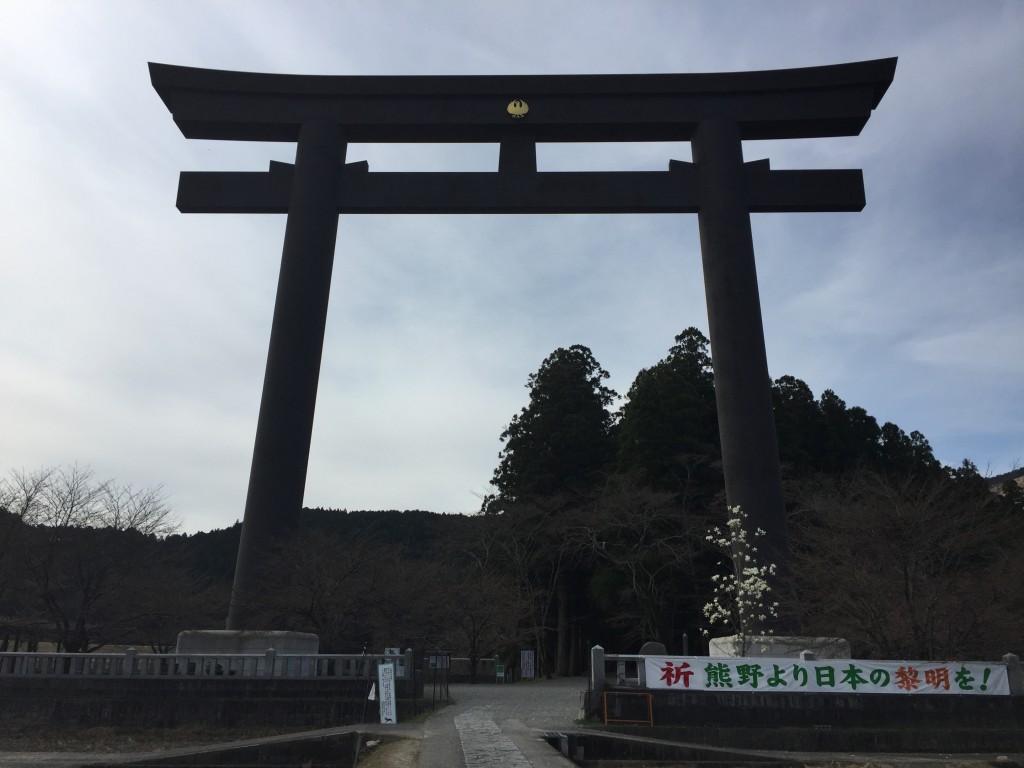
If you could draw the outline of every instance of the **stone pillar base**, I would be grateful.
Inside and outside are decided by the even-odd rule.
[[[214,630],[192,630],[179,633],[175,653],[180,654],[211,655],[226,654],[262,654],[271,648],[281,655],[316,655],[319,651],[319,639],[317,635],[309,633],[282,631]]]
[[[712,638],[709,643],[709,657],[757,657],[798,658],[803,651],[811,651],[818,659],[851,659],[851,649],[848,641],[838,637],[776,636],[751,636],[744,638],[738,635]]]

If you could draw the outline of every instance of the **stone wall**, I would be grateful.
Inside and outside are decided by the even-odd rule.
[[[368,687],[364,680],[247,679],[204,678],[182,679],[152,678],[45,678],[11,677],[0,680],[0,723],[40,723],[78,725],[145,725],[157,727],[173,727],[190,724],[229,726],[274,724],[292,726],[331,727],[363,721],[378,721],[378,702],[366,700]],[[409,719],[423,709],[423,687],[420,681],[415,692],[410,680],[397,680],[399,721]]]
[[[1024,726],[1024,701],[1021,697],[999,696],[842,694],[817,693],[806,694],[654,690],[652,694],[654,722],[660,725],[743,726],[750,727],[819,726],[827,727],[929,725],[975,723]]]
[[[720,747],[770,749],[800,751],[959,751],[1024,750],[1024,697],[992,696],[840,694],[804,694],[692,691],[650,691],[653,726],[614,724],[607,727],[614,732]],[[608,689],[609,717],[611,721],[643,720],[647,716],[646,698],[634,689]],[[597,718],[605,715],[601,701],[594,703]]]

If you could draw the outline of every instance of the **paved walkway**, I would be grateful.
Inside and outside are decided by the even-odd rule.
[[[502,685],[466,685],[450,686],[455,705],[432,715],[423,725],[424,739],[419,768],[452,768],[459,765],[468,768],[565,768],[574,765],[542,740],[544,731],[572,728],[580,713],[580,694],[586,687],[586,678],[569,678]]]

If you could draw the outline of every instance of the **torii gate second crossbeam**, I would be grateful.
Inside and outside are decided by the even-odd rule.
[[[269,351],[227,629],[251,629],[252,607],[258,603],[258,557],[297,517],[303,500],[339,213],[694,213],[698,215],[727,502],[745,510],[749,527],[765,529],[773,558],[784,566],[789,549],[749,214],[753,212],[860,211],[866,202],[860,170],[772,171],[766,161],[743,163],[742,141],[858,135],[893,80],[896,58],[820,67],[739,73],[557,76],[306,76],[245,73],[150,64],[151,81],[186,138],[298,143],[295,165],[275,162],[263,173],[182,172],[177,205],[182,212],[233,213],[284,213],[288,215]],[[537,142],[691,141],[693,163],[670,160],[667,170],[656,172],[537,172]],[[345,164],[347,143],[467,142],[500,144],[499,168],[490,173],[374,173],[363,163]]]

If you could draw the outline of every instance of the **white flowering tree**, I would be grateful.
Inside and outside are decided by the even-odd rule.
[[[759,545],[766,533],[758,527],[751,535],[748,531],[746,515],[739,506],[729,507],[726,529],[712,528],[705,540],[723,553],[732,566],[727,572],[712,575],[712,598],[702,609],[710,627],[719,626],[733,631],[739,646],[739,655],[745,655],[753,644],[772,634],[773,630],[768,626],[769,620],[778,618],[779,603],[775,600],[771,584],[776,574],[776,564],[762,562],[759,556]],[[704,629],[705,636],[710,635],[710,629]]]

